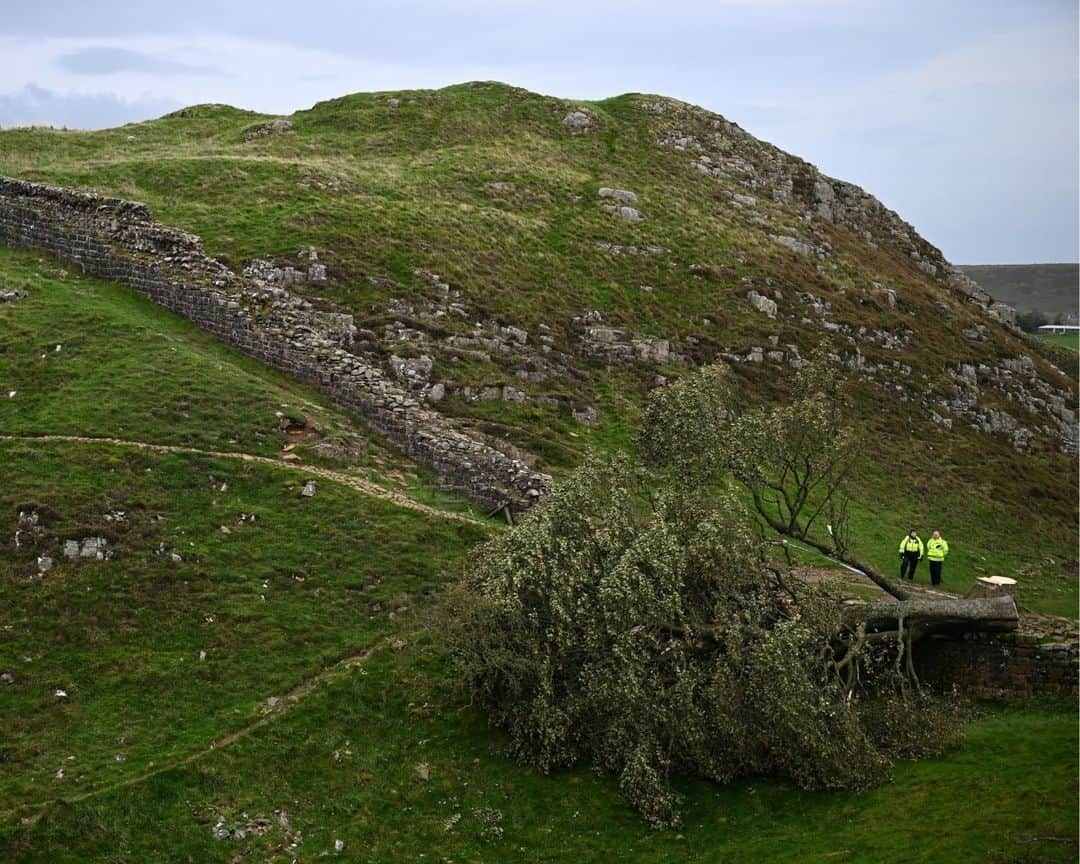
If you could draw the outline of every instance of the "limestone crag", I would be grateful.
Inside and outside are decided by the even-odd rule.
[[[690,155],[694,169],[742,190],[731,194],[732,207],[752,213],[749,221],[760,225],[771,241],[799,255],[817,259],[829,258],[830,248],[815,223],[831,223],[849,231],[873,248],[888,244],[901,250],[927,275],[983,309],[990,316],[1010,326],[1015,324],[1015,309],[994,300],[972,280],[950,264],[937,248],[920,236],[912,226],[870,194],[854,184],[826,176],[814,166],[752,136],[736,124],[700,108],[673,100],[638,103],[641,109],[656,116],[657,145]],[[775,225],[764,211],[765,202],[797,207],[802,224],[797,228]]]
[[[1073,395],[1067,390],[1055,387],[1040,377],[1030,356],[1004,359],[998,365],[978,364],[961,364],[951,371],[954,384],[947,394],[932,405],[941,415],[963,418],[985,433],[1011,436],[1014,448],[1021,452],[1026,449],[1034,433],[1018,421],[1011,413],[994,406],[994,402],[1016,405],[1031,415],[1039,432],[1060,442],[1061,451],[1075,456],[1078,449],[1078,430],[1075,411],[1068,407]]]
[[[242,278],[204,252],[199,237],[156,223],[144,205],[85,192],[0,177],[0,240],[12,245],[50,250],[61,260],[77,265],[87,274],[123,283],[252,357],[318,386],[338,403],[359,413],[369,424],[413,458],[431,468],[446,487],[457,489],[482,507],[526,510],[545,495],[551,479],[505,453],[454,428],[447,418],[428,407],[379,368],[351,350],[357,333],[351,316],[317,310],[308,302],[288,293],[287,281],[298,277],[260,264]],[[321,272],[310,258],[303,278],[317,282]]]
[[[610,367],[640,364],[648,365],[679,364],[685,363],[686,359],[680,354],[672,351],[669,340],[651,337],[608,326],[603,322],[601,314],[597,309],[575,317],[571,323],[578,330],[579,350],[584,357],[604,363]]]

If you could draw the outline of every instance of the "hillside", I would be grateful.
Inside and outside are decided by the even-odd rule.
[[[865,193],[757,140],[717,115],[671,100],[632,94],[583,106],[500,85],[479,83],[440,90],[356,95],[326,102],[281,121],[222,106],[196,106],[147,123],[92,134],[20,129],[0,133],[0,174],[91,188],[147,203],[158,220],[201,235],[207,250],[237,272],[245,270],[273,288],[353,316],[356,329],[351,349],[460,427],[555,475],[577,463],[587,446],[628,446],[647,390],[695,364],[723,360],[737,372],[748,401],[782,397],[792,368],[823,340],[852,371],[865,424],[868,465],[860,481],[865,557],[890,568],[892,537],[928,520],[948,528],[974,556],[951,570],[961,587],[981,570],[1012,572],[1047,556],[1073,558],[1076,384],[1042,356],[1050,348],[1025,340],[997,320],[1007,316],[909,226]],[[1041,600],[1064,612],[1075,608],[1071,579],[1062,597]],[[297,254],[315,248],[319,268]]]
[[[959,269],[976,282],[991,296],[1012,306],[1021,311],[1040,312],[1053,320],[1057,315],[1080,314],[1080,264],[1031,264],[1027,265],[961,265]]]
[[[330,392],[268,370],[118,284],[95,279],[45,253],[1,246],[0,366],[1,578],[10,596],[0,642],[4,725],[0,751],[0,859],[17,861],[314,860],[343,842],[343,860],[416,860],[437,850],[448,860],[586,860],[617,855],[650,862],[703,857],[900,861],[915,842],[934,860],[1075,860],[1075,706],[1051,704],[988,708],[962,751],[942,760],[898,765],[895,784],[861,796],[800,793],[766,780],[722,789],[686,781],[687,831],[651,834],[618,797],[616,784],[584,770],[547,778],[517,769],[449,676],[430,602],[482,538],[502,528],[446,484],[441,465],[411,460]],[[788,398],[793,370],[821,344],[849,374],[866,457],[855,480],[854,545],[861,558],[892,573],[898,539],[909,527],[942,528],[952,547],[943,588],[961,594],[982,574],[1016,575],[1024,607],[1076,617],[1076,358],[1011,329],[1009,311],[948,265],[937,249],[866,193],[760,141],[717,115],[662,97],[630,94],[595,103],[569,102],[482,82],[436,91],[353,94],[280,119],[213,104],[104,132],[0,131],[0,177],[87,188],[145,204],[156,221],[196,235],[221,264],[220,282],[252,295],[253,318],[277,303],[340,327],[343,349],[413,411],[558,481],[591,448],[632,447],[646,394],[701,363],[727,363],[746,405]],[[137,220],[130,232],[141,244],[157,223]]]
[[[0,249],[0,271],[29,295],[0,308],[0,377],[16,394],[3,402],[0,574],[7,598],[0,631],[0,692],[5,720],[0,746],[0,859],[13,862],[315,861],[342,845],[341,860],[418,860],[438,848],[450,860],[504,861],[509,850],[529,861],[578,861],[616,854],[629,860],[673,862],[707,854],[792,861],[844,851],[850,860],[902,861],[913,843],[932,851],[925,860],[942,862],[1022,848],[1030,861],[1066,860],[1076,798],[1070,771],[1078,756],[1074,712],[1067,704],[993,710],[974,726],[964,750],[943,760],[898,765],[895,783],[866,795],[807,794],[764,781],[719,789],[700,783],[679,784],[687,798],[687,830],[658,834],[645,829],[610,781],[584,769],[548,777],[520,770],[451,679],[425,611],[432,593],[458,572],[466,551],[494,528],[459,521],[454,512],[412,510],[410,499],[435,504],[424,476],[311,392],[244,359],[128,291],[66,271],[40,255]],[[103,537],[102,556],[66,558],[64,540]],[[311,472],[321,469],[376,486],[359,488]],[[160,449],[100,440],[111,432]],[[317,479],[315,496],[302,495],[308,479]]]

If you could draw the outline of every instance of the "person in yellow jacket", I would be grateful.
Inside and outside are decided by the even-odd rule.
[[[941,584],[941,577],[943,562],[949,551],[948,543],[941,535],[939,531],[935,530],[926,545],[926,556],[928,560],[932,585],[936,586]]]
[[[916,568],[924,553],[923,541],[919,538],[916,530],[912,529],[900,542],[899,551],[901,559],[900,578],[914,580]]]

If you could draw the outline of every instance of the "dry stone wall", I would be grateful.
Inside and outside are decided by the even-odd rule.
[[[124,284],[255,359],[317,386],[339,404],[357,412],[372,427],[413,458],[432,469],[444,486],[460,491],[481,507],[494,509],[505,505],[521,513],[543,498],[551,481],[547,475],[533,471],[523,462],[454,428],[444,416],[422,404],[377,368],[350,351],[355,330],[351,316],[318,311],[283,288],[252,275],[241,277],[205,253],[198,237],[157,223],[144,205],[75,190],[0,177],[0,241],[12,245],[46,250],[90,275]]]
[[[917,645],[915,656],[917,672],[922,680],[946,691],[954,687],[976,698],[1050,696],[1076,699],[1078,694],[1078,648],[1075,642],[1042,643],[1023,633],[1001,635],[987,634],[967,634],[962,637],[938,637],[924,640]]]

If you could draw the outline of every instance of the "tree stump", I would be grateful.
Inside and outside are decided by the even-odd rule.
[[[967,594],[967,598],[996,597],[1005,595],[1015,597],[1017,583],[1015,579],[1000,576],[978,577],[974,584]]]

